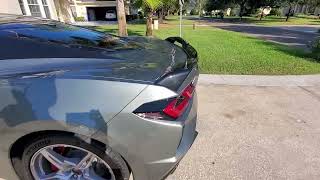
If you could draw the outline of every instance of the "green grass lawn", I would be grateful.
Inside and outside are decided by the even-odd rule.
[[[219,74],[236,74],[275,75],[298,74],[311,74],[320,73],[320,63],[312,59],[309,54],[306,53],[297,49],[292,49],[285,46],[263,41],[259,39],[253,38],[239,33],[222,30],[210,27],[199,27],[195,30],[190,27],[185,27],[183,30],[183,37],[195,47],[199,54],[199,60],[200,68],[202,73]],[[177,26],[168,26],[154,32],[155,36],[162,39],[171,36],[178,36],[179,30]],[[145,25],[137,24],[127,26],[129,35],[144,35],[145,31]],[[97,28],[98,30],[116,34],[117,32],[117,26],[113,25],[108,26],[102,26]]]

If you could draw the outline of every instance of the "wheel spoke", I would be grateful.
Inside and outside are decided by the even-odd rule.
[[[64,157],[61,155],[57,153],[52,149],[51,148],[47,148],[43,150],[40,153],[52,164],[60,170],[64,170],[65,169],[67,164],[65,162],[65,157]]]
[[[90,167],[91,165],[91,164],[95,158],[95,157],[92,153],[88,152],[87,151],[87,155],[79,161],[75,167],[75,169],[86,169]]]
[[[63,179],[63,178],[60,174],[56,173],[52,173],[48,175],[45,175],[39,178],[39,180],[48,180],[59,179]]]

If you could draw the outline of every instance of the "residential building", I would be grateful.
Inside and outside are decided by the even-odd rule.
[[[0,8],[0,13],[16,14],[33,16],[38,17],[47,18],[61,21],[66,22],[74,22],[75,20],[92,21],[101,21],[106,20],[106,13],[114,13],[116,18],[117,12],[116,5],[116,0],[0,0],[1,5]],[[130,1],[128,0],[124,2],[126,3],[125,8],[126,16],[136,11],[130,6]]]
[[[51,19],[58,20],[64,22],[74,22],[74,19],[72,15],[69,3],[67,0],[0,0],[1,5],[0,8],[0,13],[14,14],[23,15],[46,18]]]
[[[18,0],[17,1],[13,0],[0,0],[0,13],[15,14],[22,14],[21,9],[20,9]]]
[[[38,17],[54,19],[58,20],[58,18],[55,7],[54,2],[54,0],[0,0],[1,4],[0,13],[16,14],[23,15],[28,15]]]
[[[71,8],[72,11],[75,17],[79,19],[83,19],[85,21],[102,21],[107,20],[106,17],[106,13],[114,12],[115,16],[117,15],[117,1],[115,0],[70,0]],[[128,15],[137,14],[137,10],[130,4],[130,0],[125,0],[125,14]]]
[[[79,18],[83,18],[85,21],[89,21],[106,20],[105,18],[106,14],[107,11],[114,12],[116,15],[116,0],[74,0],[73,4],[72,2],[71,4],[75,16]]]

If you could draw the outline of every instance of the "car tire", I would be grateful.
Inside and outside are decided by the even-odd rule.
[[[36,152],[45,147],[59,144],[63,144],[72,146],[80,148],[92,153],[97,156],[109,165],[113,172],[116,180],[129,180],[130,172],[126,163],[119,154],[115,152],[109,147],[102,148],[97,145],[90,144],[79,138],[75,136],[59,135],[51,135],[43,137],[43,136],[33,140],[26,144],[22,156],[19,160],[15,159],[14,162],[15,169],[20,179],[27,180],[34,180],[30,167],[30,163],[33,156]]]

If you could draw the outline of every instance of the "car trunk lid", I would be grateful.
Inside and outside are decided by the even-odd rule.
[[[52,71],[62,71],[69,72],[65,74],[110,78],[128,80],[132,80],[161,85],[175,90],[178,86],[196,64],[197,55],[193,48],[180,38],[169,38],[165,41],[156,38],[134,37],[118,37],[91,30],[50,21],[40,21],[38,22],[30,22],[8,23],[0,25],[0,60],[6,60],[6,66],[0,66],[0,75],[20,74],[31,74],[44,73]],[[177,74],[181,75],[170,85],[168,80],[169,76],[178,77]],[[174,45],[175,42],[180,43],[180,46]]]

